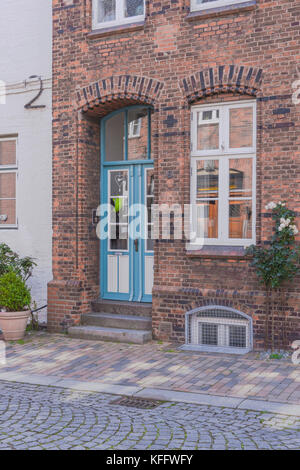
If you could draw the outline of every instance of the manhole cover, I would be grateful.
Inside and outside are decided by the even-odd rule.
[[[130,407],[142,409],[153,409],[157,407],[163,403],[162,401],[147,399],[140,398],[136,397],[122,397],[109,403],[115,405]]]

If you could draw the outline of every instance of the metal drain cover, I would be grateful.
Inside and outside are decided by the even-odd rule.
[[[157,407],[163,403],[162,401],[147,399],[135,397],[122,397],[109,403],[115,405],[130,407],[142,409],[153,409]]]

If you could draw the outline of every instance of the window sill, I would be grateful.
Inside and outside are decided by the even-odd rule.
[[[144,29],[145,22],[143,19],[143,21],[113,26],[105,28],[97,29],[93,30],[92,32],[88,33],[87,38],[93,40],[91,39],[96,39],[107,36],[119,33],[123,33],[135,31]]]
[[[251,259],[252,256],[246,255],[246,251],[244,247],[238,246],[211,246],[207,245],[200,249],[191,250],[187,247],[186,254],[189,258],[196,258],[217,259]]]
[[[192,11],[184,18],[188,21],[194,21],[200,19],[204,19],[219,16],[223,16],[242,12],[247,11],[254,10],[256,6],[256,0],[251,0],[246,2],[242,2],[235,4],[212,8],[203,9],[203,10]]]

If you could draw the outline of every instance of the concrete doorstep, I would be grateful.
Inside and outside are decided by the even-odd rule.
[[[296,405],[277,402],[260,400],[253,398],[244,398],[223,396],[198,393],[184,392],[154,388],[144,388],[137,386],[130,386],[119,384],[113,384],[98,382],[90,382],[68,379],[63,379],[57,376],[31,375],[23,374],[12,372],[0,372],[0,380],[18,383],[66,388],[72,390],[110,394],[115,395],[136,396],[142,398],[152,399],[170,402],[183,403],[220,407],[226,407],[236,409],[258,411],[300,417],[300,405]]]

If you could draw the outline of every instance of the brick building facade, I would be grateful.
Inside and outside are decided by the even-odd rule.
[[[300,166],[300,105],[292,104],[293,84],[298,78],[300,31],[299,24],[300,0],[212,1],[204,7],[191,9],[189,0],[145,1],[145,19],[102,28],[93,26],[92,0],[53,1],[53,279],[48,286],[48,326],[53,332],[80,323],[80,316],[90,310],[91,302],[100,296],[100,278],[106,275],[100,267],[100,246],[91,212],[99,206],[100,198],[101,146],[100,132],[101,120],[114,111],[136,105],[149,106],[151,110],[151,158],[154,163],[154,192],[156,204],[189,204],[191,183],[191,112],[194,106],[215,105],[217,110],[227,103],[253,105],[255,116],[254,142],[256,162],[253,193],[254,205],[251,236],[259,244],[270,239],[273,223],[265,205],[271,201],[287,200],[290,208],[300,212],[299,172]],[[257,279],[244,250],[245,243],[209,243],[202,248],[190,250],[185,240],[160,240],[154,243],[154,281],[152,293],[152,329],[154,338],[184,342],[186,313],[203,306],[228,307],[243,313],[253,320],[254,347],[259,347],[263,341],[266,294]],[[287,336],[288,341],[300,338],[300,290],[298,277],[276,300],[276,339],[279,346]],[[240,128],[245,135],[249,122]]]

